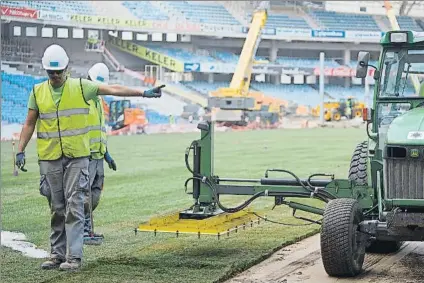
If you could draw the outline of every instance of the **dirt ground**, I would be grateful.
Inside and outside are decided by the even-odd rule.
[[[301,283],[299,282],[310,283],[317,282],[322,283],[345,282],[382,283],[424,283],[424,243],[420,242],[408,242],[404,244],[399,252],[387,255],[367,254],[365,260],[363,273],[354,278],[339,279],[330,277],[326,274],[322,264],[320,252],[319,235],[316,235],[290,246],[284,248],[273,254],[270,258],[229,280],[225,283]]]

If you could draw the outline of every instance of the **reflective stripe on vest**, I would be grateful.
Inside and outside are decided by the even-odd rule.
[[[105,125],[105,118],[104,116],[103,101],[101,97],[97,102],[93,100],[90,101],[90,112],[88,117],[88,121],[90,126],[90,134],[89,132],[90,140],[90,152],[95,153],[105,154],[107,147],[107,134],[106,136],[107,131]]]
[[[41,114],[40,112],[39,117],[39,119],[43,119],[41,120],[48,119],[54,119],[58,116],[61,117],[65,117],[73,115],[84,114],[89,114],[89,109],[81,108],[79,109],[73,109],[63,110],[55,112]]]
[[[78,129],[65,131],[55,132],[38,132],[37,134],[37,138],[44,139],[57,138],[64,137],[75,136],[79,135],[86,134],[90,131],[90,127],[87,127],[83,129]]]
[[[38,155],[40,160],[56,160],[63,156],[70,158],[86,157],[90,156],[89,143],[89,134],[90,128],[88,124],[89,105],[84,99],[80,79],[67,78],[63,88],[62,94],[58,105],[54,102],[48,81],[38,84],[34,86],[34,94],[39,114],[37,122],[37,147]]]

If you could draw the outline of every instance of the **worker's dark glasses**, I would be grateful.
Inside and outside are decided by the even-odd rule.
[[[55,74],[55,73],[59,75],[63,73],[65,71],[63,70],[46,70],[49,75],[51,75]]]

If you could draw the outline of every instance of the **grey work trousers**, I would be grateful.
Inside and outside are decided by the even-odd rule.
[[[89,185],[91,189],[91,194],[92,208],[93,212],[99,204],[100,198],[104,183],[104,158],[100,159],[90,159],[89,164],[89,173],[90,181]],[[87,190],[85,197],[84,205],[85,213],[85,218],[84,233],[90,233],[91,231],[90,213],[89,204],[90,199],[89,197],[89,193]]]
[[[88,169],[89,161],[88,157],[71,159],[63,156],[62,158],[52,161],[39,161],[40,171],[40,194],[47,197],[51,211],[51,232],[50,236],[51,252],[51,257],[63,260],[68,259],[82,259],[83,253],[83,236],[84,214],[84,195],[88,189],[89,183],[89,174]]]

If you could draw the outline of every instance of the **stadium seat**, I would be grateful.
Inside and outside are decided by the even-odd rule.
[[[6,6],[17,7],[23,7],[35,9],[40,10],[52,11],[57,12],[62,12],[70,14],[91,15],[96,15],[97,11],[95,9],[91,4],[90,1],[2,1],[2,5]]]
[[[317,10],[310,10],[309,15],[319,24],[321,28],[325,29],[336,30],[350,30],[373,31],[380,31],[380,29],[375,21],[371,15],[357,14],[339,13],[331,11]]]
[[[397,16],[396,18],[401,29],[408,30],[419,31],[423,31],[423,30],[417,23],[414,19],[408,16]],[[392,27],[391,26],[389,19],[387,17],[383,17],[385,18],[382,18],[383,23],[388,27]]]
[[[156,51],[167,55],[181,61],[188,62],[198,63],[205,62],[216,62],[216,59],[210,56],[205,55],[201,55],[191,52],[191,51],[180,48],[176,48],[166,47],[155,45],[144,45],[144,46]]]
[[[167,5],[172,9],[181,14],[189,21],[203,23],[211,24],[232,25],[241,25],[220,3],[207,2],[209,3],[200,3],[197,1],[166,1]]]
[[[271,12],[268,16],[267,22],[265,28],[290,28],[307,29],[311,29],[311,27],[306,21],[303,17],[294,15],[288,15],[281,13],[277,14],[275,13],[271,14]],[[252,17],[252,14],[248,13],[247,18],[248,22],[250,22]]]
[[[1,72],[2,80],[2,121],[9,123],[17,123],[21,124],[24,122],[27,112],[27,106],[29,94],[33,85],[40,82],[45,80],[47,78],[37,78],[30,76],[18,74],[10,74],[3,71]]]
[[[122,4],[125,7],[135,16],[140,19],[149,20],[169,20],[169,18],[167,14],[166,13],[150,3],[150,1],[123,1]]]

